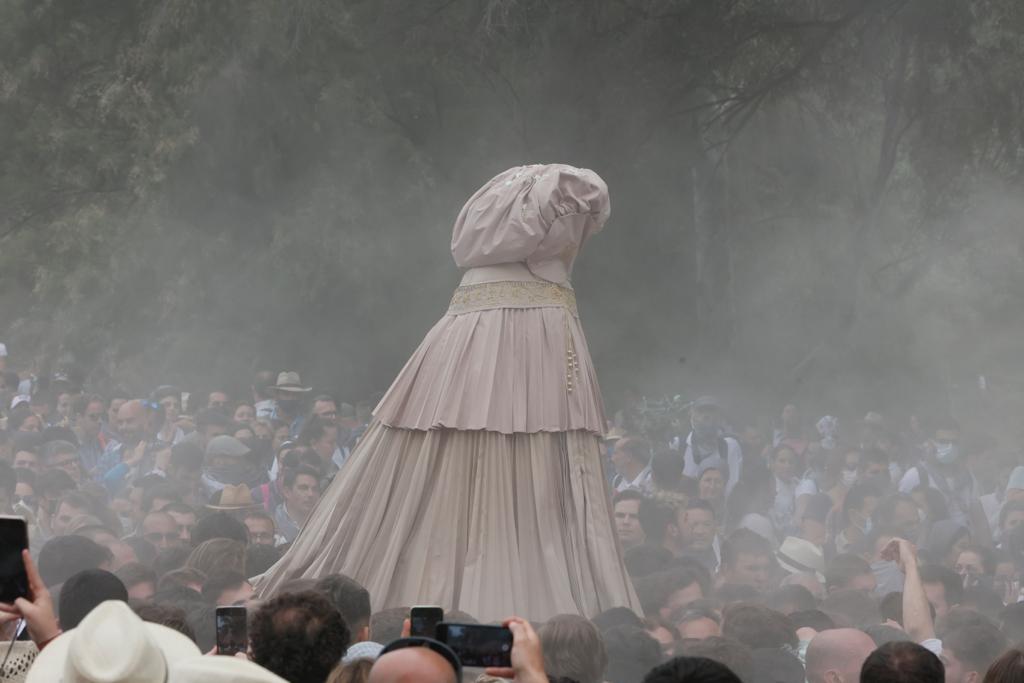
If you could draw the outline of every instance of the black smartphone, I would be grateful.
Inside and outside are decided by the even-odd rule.
[[[218,653],[222,655],[233,655],[240,652],[246,652],[248,643],[247,628],[247,612],[245,606],[223,606],[216,608],[216,641]]]
[[[11,604],[19,597],[29,598],[29,588],[28,579],[22,556],[22,551],[28,548],[28,535],[26,522],[23,518],[12,516],[0,516],[0,602]]]
[[[513,642],[512,632],[507,628],[499,626],[468,624],[442,623],[437,626],[437,639],[450,647],[465,667],[510,667]]]
[[[436,626],[444,620],[444,612],[441,607],[427,606],[414,606],[410,612],[410,618],[411,626],[410,635],[436,639]]]

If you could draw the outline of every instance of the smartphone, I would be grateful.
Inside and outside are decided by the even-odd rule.
[[[436,626],[444,620],[444,612],[441,607],[427,606],[416,606],[411,609],[410,616],[411,628],[410,635],[415,636],[431,638],[436,638]]]
[[[23,518],[12,516],[0,516],[0,602],[11,604],[19,597],[29,598],[29,590],[28,579],[22,556],[22,551],[28,548],[28,539],[27,524]]]
[[[499,626],[447,623],[440,623],[437,627],[437,639],[450,647],[465,667],[511,667],[511,656],[513,641],[512,632],[507,628]]]
[[[222,606],[216,608],[216,646],[219,654],[232,656],[240,652],[246,652],[248,644],[247,627],[247,612],[245,606]]]

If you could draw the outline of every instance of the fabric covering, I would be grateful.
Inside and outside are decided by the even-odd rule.
[[[375,421],[314,511],[284,559],[257,580],[257,591],[266,597],[290,579],[343,572],[368,588],[375,610],[426,603],[465,611],[482,621],[497,621],[513,614],[540,621],[564,612],[591,616],[616,605],[640,610],[619,554],[605,482],[599,438],[586,432],[503,435],[484,431],[470,432],[446,430],[418,431],[389,428]]]

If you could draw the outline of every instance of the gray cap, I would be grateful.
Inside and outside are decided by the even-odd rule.
[[[207,445],[206,452],[206,457],[217,456],[232,456],[239,457],[244,456],[250,452],[249,448],[237,438],[227,435],[220,435],[211,439]]]

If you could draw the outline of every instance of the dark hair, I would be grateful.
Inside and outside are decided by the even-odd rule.
[[[995,573],[996,561],[996,555],[992,549],[975,543],[972,543],[960,552],[970,552],[976,554],[981,561],[983,574],[991,577]]]
[[[250,545],[246,548],[246,567],[247,571],[251,576],[255,576],[264,573],[280,559],[282,553],[279,548],[271,545],[254,544]]]
[[[739,677],[741,681],[748,682],[756,679],[751,649],[733,638],[714,636],[700,640],[685,640],[680,645],[680,650],[686,657],[701,657],[713,660],[725,666]]]
[[[323,438],[329,428],[334,427],[334,423],[329,422],[318,416],[319,415],[312,414],[304,421],[298,437],[298,442],[304,446],[310,447],[315,442]]]
[[[628,573],[634,581],[652,574],[668,570],[673,564],[673,554],[662,546],[645,543],[626,549],[623,554],[623,560]]]
[[[371,598],[367,589],[350,577],[340,574],[331,574],[320,578],[316,584],[316,589],[327,596],[345,620],[353,634],[364,627],[368,627],[371,616]]]
[[[571,679],[577,683],[602,683],[608,662],[607,654],[599,631],[590,621],[579,615],[562,614],[552,617],[541,627],[538,633],[544,655],[545,671],[549,676],[555,678],[559,677]]]
[[[625,436],[615,445],[626,453],[632,458],[645,464],[649,464],[651,457],[651,448],[650,444],[647,440],[640,437],[630,436]]]
[[[60,590],[58,611],[61,628],[65,630],[75,628],[88,613],[102,602],[110,600],[128,601],[128,592],[126,587],[118,577],[107,571],[99,569],[88,569],[73,575],[66,580]]]
[[[286,468],[282,483],[284,488],[290,489],[294,487],[296,481],[299,476],[308,476],[313,478],[319,484],[320,475],[318,471],[310,467],[303,465],[293,468]]]
[[[825,576],[825,585],[826,591],[846,588],[856,577],[872,573],[870,564],[862,558],[853,554],[841,554],[834,557],[826,569]]]
[[[857,628],[882,621],[878,603],[864,591],[856,589],[840,589],[827,594],[821,605],[821,610],[830,615],[842,617],[849,622],[852,626]]]
[[[686,509],[687,511],[692,510],[703,510],[709,512],[714,517],[716,514],[714,507],[711,503],[706,500],[697,498],[692,498],[687,502]]]
[[[642,628],[644,624],[643,620],[634,612],[628,608],[619,606],[611,608],[602,612],[594,617],[591,620],[598,629],[602,632],[614,627],[631,626]]]
[[[146,622],[158,624],[179,632],[195,642],[196,638],[194,631],[188,622],[186,614],[183,609],[172,604],[138,600],[130,600],[129,605],[139,618]]]
[[[142,500],[142,510],[147,513],[152,511],[153,502],[157,499],[163,499],[172,502],[181,502],[181,497],[176,487],[166,482],[145,488]]]
[[[863,506],[865,501],[868,497],[872,497],[881,498],[881,494],[877,487],[872,483],[868,482],[858,482],[852,486],[846,494],[843,502],[841,515],[843,523],[849,523],[849,512],[854,509],[860,510]]]
[[[899,591],[887,593],[879,603],[881,618],[885,621],[894,621],[902,626],[903,620],[903,609],[902,605],[903,593]]]
[[[204,599],[211,604],[215,605],[219,604],[216,599],[226,590],[236,588],[247,582],[246,576],[236,571],[227,570],[210,573],[204,583],[203,582],[201,593]]]
[[[994,625],[986,623],[978,623],[957,628],[942,636],[942,650],[950,649],[957,659],[964,663],[966,671],[975,671],[982,675],[1007,647],[1007,641],[1004,635]]]
[[[792,612],[788,615],[794,625],[798,629],[808,627],[813,629],[818,632],[836,628],[836,624],[829,615],[822,611],[817,609],[810,609]]]
[[[665,503],[648,498],[644,498],[640,503],[638,511],[638,520],[648,543],[660,545],[664,542],[668,526],[676,522],[675,512],[673,508]]]
[[[982,586],[976,586],[964,589],[960,604],[977,612],[992,620],[996,619],[1004,607],[1003,599],[996,591],[991,588]]]
[[[1024,602],[1017,602],[1006,606],[999,615],[999,622],[1001,630],[1011,642],[1019,642],[1024,640]]]
[[[702,590],[702,596],[706,596],[710,590],[709,586],[704,585],[703,577],[696,572],[688,568],[678,568],[656,573],[635,580],[635,590],[646,615],[657,615],[661,608],[665,606],[673,593],[695,584]]]
[[[901,629],[885,624],[872,624],[859,629],[871,637],[877,647],[889,642],[904,641],[907,639],[907,634]]]
[[[350,641],[350,631],[341,615],[326,597],[315,591],[281,594],[263,604],[252,617],[250,625],[250,638],[253,661],[289,681],[323,681],[346,652]]]
[[[860,680],[875,683],[944,683],[944,668],[938,657],[927,649],[915,643],[904,641],[898,641],[884,644],[869,655],[862,666]]]
[[[711,659],[700,657],[677,657],[653,669],[643,678],[643,683],[742,683],[741,679],[725,665]]]
[[[1024,651],[1019,646],[1008,650],[997,660],[993,663],[984,676],[983,683],[1016,683],[1024,679]]]
[[[633,500],[642,501],[646,498],[642,493],[634,489],[625,489],[618,492],[612,497],[613,506],[622,501]]]
[[[54,456],[68,453],[77,455],[77,448],[74,443],[63,440],[53,440],[46,443],[43,448],[42,453],[42,459],[45,465]]]
[[[410,607],[396,607],[385,609],[371,614],[370,627],[371,636],[376,642],[387,643],[400,638],[404,621],[409,615]],[[449,613],[446,618],[452,618]]]
[[[56,537],[46,542],[40,551],[37,562],[40,575],[48,588],[62,583],[72,576],[87,569],[97,569],[103,564],[113,560],[112,553],[106,548],[82,536],[70,535]]]
[[[171,571],[182,568],[185,564],[191,552],[191,548],[183,545],[176,545],[160,550],[152,562],[153,568],[158,577],[163,575]]]
[[[641,627],[630,625],[613,626],[603,633],[602,637],[607,657],[607,665],[603,679],[615,683],[627,683],[641,680],[645,673],[663,662],[664,658],[660,644]]]
[[[938,582],[943,584],[947,605],[952,606],[960,603],[963,596],[963,583],[961,578],[953,571],[943,566],[931,564],[926,564],[921,566],[919,571],[922,583],[934,583]]]
[[[761,605],[750,603],[739,603],[726,606],[723,610],[722,635],[734,638],[752,648],[779,648],[787,645],[796,648],[799,643],[796,633],[796,628],[791,619],[780,612]]]
[[[732,568],[740,554],[762,557],[771,557],[774,563],[774,551],[769,541],[756,533],[744,528],[740,528],[733,532],[729,537],[727,541],[721,544],[721,565],[726,568]]]
[[[130,536],[123,539],[123,541],[132,548],[135,553],[137,560],[141,563],[148,566],[152,566],[157,557],[157,550],[154,545],[141,536]]]
[[[197,547],[206,541],[216,538],[225,538],[238,541],[247,545],[250,539],[246,525],[222,510],[208,514],[199,519],[196,526],[193,530],[191,540],[193,547]]]
[[[1007,501],[1004,505],[1000,512],[999,521],[1000,530],[1005,525],[1006,519],[1011,512],[1024,512],[1024,500],[1018,500],[1014,501]]]
[[[780,587],[769,596],[768,602],[768,606],[782,612],[784,607],[793,606],[792,612],[798,612],[817,609],[817,603],[812,593],[805,586],[793,584]]]
[[[226,428],[230,427],[232,420],[221,410],[213,408],[204,408],[197,411],[195,417],[196,430],[201,433],[209,426],[218,426]]]
[[[183,567],[170,571],[160,577],[156,592],[160,594],[173,591],[177,589],[185,589],[193,592],[195,598],[202,598],[198,591],[194,591],[186,584],[195,583],[202,585],[206,579],[206,575],[200,570],[189,567]]]
[[[653,453],[650,463],[652,478],[656,486],[663,488],[671,486],[682,488],[684,482],[693,480],[682,479],[683,469],[683,462],[678,452],[665,448],[657,448]]]
[[[131,562],[122,566],[115,572],[117,577],[124,585],[127,588],[143,583],[148,582],[152,583],[155,591],[157,586],[157,577],[155,572],[149,567],[137,562]]]

